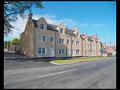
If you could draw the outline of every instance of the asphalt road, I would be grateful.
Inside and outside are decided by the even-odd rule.
[[[16,68],[9,69],[5,69],[4,72],[4,87],[5,89],[20,88],[41,88],[80,88],[80,89],[84,88],[107,89],[115,89],[116,87],[116,58],[112,58],[109,60],[100,60],[89,62],[84,62],[75,64],[67,65],[58,65],[60,66],[54,65],[52,67],[52,63],[50,66],[44,67],[34,67],[24,68],[14,69]]]

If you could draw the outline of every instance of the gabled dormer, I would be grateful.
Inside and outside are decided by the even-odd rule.
[[[66,28],[64,24],[60,24],[57,26],[57,30],[60,32],[58,33],[65,34],[66,30]]]
[[[37,20],[37,25],[40,30],[46,30],[47,28],[47,22],[42,16],[41,18]]]
[[[77,28],[73,28],[73,30],[72,30],[74,34],[78,37],[80,37],[80,34],[78,29]]]

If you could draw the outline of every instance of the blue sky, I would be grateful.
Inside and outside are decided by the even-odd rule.
[[[43,2],[43,4],[44,8],[42,9],[32,8],[33,18],[37,19],[41,17],[42,16],[46,18],[49,22],[50,23],[55,24],[64,23],[68,28],[72,28],[77,27],[79,30],[81,34],[85,34],[90,35],[97,34],[97,35],[100,39],[102,42],[106,42],[108,45],[111,40],[111,43],[116,45],[116,2],[114,1],[103,1],[105,2],[99,1],[95,1],[97,2],[92,1],[88,1],[82,2],[84,1],[75,2],[71,1],[71,2],[54,1],[48,2],[50,1],[47,1]],[[21,31],[25,31],[24,30],[25,25],[21,24],[22,21],[22,20],[19,22],[19,20],[18,19],[18,23],[22,25],[18,26],[19,29],[23,29],[22,30],[17,32],[15,31],[11,36],[7,37],[5,37],[5,40],[9,40],[15,37],[16,35],[18,38],[21,32]],[[26,11],[26,15],[30,12]],[[13,25],[17,26],[16,24]],[[22,28],[19,28],[20,27]]]

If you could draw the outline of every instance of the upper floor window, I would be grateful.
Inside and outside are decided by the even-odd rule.
[[[50,41],[53,42],[53,37],[50,37]]]
[[[61,44],[64,44],[64,39],[59,39],[59,43]]]
[[[80,33],[77,33],[77,37],[79,34]]]
[[[78,41],[76,41],[76,45],[80,45],[80,42]]]
[[[40,29],[44,29],[44,24],[40,24]]]
[[[60,33],[63,33],[63,29],[60,29]]]
[[[67,40],[67,44],[69,44],[69,40]]]
[[[45,41],[45,36],[42,36],[42,41],[45,42],[46,40]]]

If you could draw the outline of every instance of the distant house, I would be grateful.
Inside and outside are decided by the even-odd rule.
[[[20,46],[18,45],[14,45],[10,44],[9,46],[8,44],[7,51],[12,51],[16,53],[20,53]]]
[[[103,45],[104,53],[103,51],[103,56],[115,56],[116,55],[116,51],[115,47],[107,46],[108,45]]]

